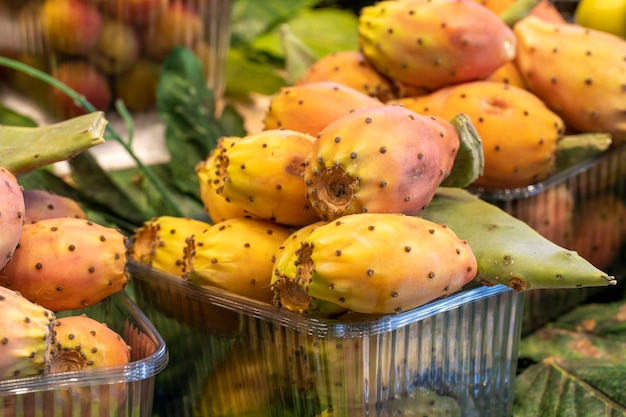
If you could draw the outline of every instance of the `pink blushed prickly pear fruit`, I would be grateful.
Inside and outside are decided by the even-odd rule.
[[[36,375],[44,372],[49,357],[53,334],[52,328],[55,317],[53,312],[28,300],[19,293],[0,286],[0,312],[2,316],[0,323],[0,379],[6,379]]]
[[[280,129],[288,129],[315,136],[326,126],[338,118],[356,109],[384,106],[383,102],[351,87],[333,81],[321,81],[293,86],[285,87],[271,97],[268,109],[263,122],[265,130]]]
[[[35,223],[24,224],[18,245],[12,260],[0,272],[0,285],[18,291],[26,298],[55,312],[81,308],[98,303],[107,297],[125,288],[129,280],[126,256],[126,237],[118,230],[100,225],[84,219],[68,218],[54,218],[39,221]]]
[[[136,229],[131,238],[128,253],[131,258],[159,270],[178,276],[183,277],[186,272],[185,254],[188,239],[196,235],[201,234],[210,228],[211,224],[203,221],[190,218],[170,216],[159,216],[145,222],[140,228]]]
[[[271,129],[248,135],[224,147],[218,156],[217,185],[216,192],[228,201],[242,208],[253,217],[290,226],[302,226],[320,220],[305,194],[305,185],[303,179],[304,163],[316,139],[312,136],[301,132],[285,129]]]
[[[11,259],[19,241],[24,221],[25,205],[23,192],[15,177],[11,172],[4,168],[0,167],[0,268],[7,264]]]
[[[367,59],[376,69],[390,78],[406,84],[421,87],[431,91],[445,86],[487,77],[500,66],[514,58],[516,50],[516,40],[512,30],[496,15],[486,8],[469,0],[390,0],[378,2],[361,10],[358,29],[360,49]]]
[[[527,87],[545,102],[547,106],[562,117],[569,128],[582,132],[602,132],[611,133],[614,145],[626,142],[626,40],[614,35],[573,24],[548,22],[534,16],[528,16],[515,24],[514,29],[518,42],[516,62]]]
[[[47,40],[54,50],[62,53],[76,55],[85,54],[96,42],[100,34],[103,23],[102,15],[97,6],[89,2],[78,0],[46,0],[42,6],[41,15],[41,24]]]
[[[286,227],[261,220],[242,218],[233,218],[215,224],[205,232],[190,239],[190,248],[187,253],[190,270],[187,276],[190,281],[199,285],[218,287],[236,294],[267,303],[272,303],[272,291],[270,286],[273,264],[273,256],[281,245],[290,234],[290,230]]]
[[[120,335],[103,323],[84,315],[78,315],[57,318],[54,328],[55,338],[50,354],[50,359],[48,365],[48,373],[54,373],[71,371],[97,367],[127,364],[130,360],[130,348]]]
[[[410,310],[436,299],[451,294],[473,279],[477,272],[477,261],[470,246],[450,229],[418,217],[392,213],[364,213],[348,215],[316,228],[304,239],[298,252],[299,269],[295,279],[279,279],[274,285],[275,303],[291,310],[316,315],[328,310],[328,304],[335,304],[339,309],[370,314],[387,314]]]
[[[43,190],[25,189],[23,191],[25,206],[25,210],[24,223],[33,223],[43,219],[64,217],[68,217],[86,219],[86,214],[78,202],[74,199]]]
[[[322,219],[329,220],[346,214],[368,212],[391,212],[409,214],[416,214],[430,201],[440,183],[450,174],[459,146],[459,137],[451,123],[434,116],[423,116],[401,106],[390,105],[381,107],[357,110],[340,118],[322,130],[309,155],[304,173],[307,195],[312,205]]]

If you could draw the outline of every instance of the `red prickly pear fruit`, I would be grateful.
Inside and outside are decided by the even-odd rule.
[[[332,53],[321,58],[308,67],[305,73],[293,84],[298,85],[327,81],[340,83],[384,102],[396,97],[395,88],[393,82],[376,70],[366,59],[360,51],[350,50],[344,50]]]
[[[83,314],[57,318],[54,328],[55,338],[50,354],[50,359],[48,363],[48,373],[55,373],[107,366],[122,365],[129,363],[130,359],[130,348],[121,336],[105,324]]]
[[[278,128],[293,130],[315,136],[327,125],[338,118],[356,109],[383,106],[383,102],[355,89],[336,82],[326,81],[284,87],[270,98],[269,106],[263,121],[265,131]]]
[[[190,270],[186,277],[192,282],[199,285],[217,287],[241,296],[271,304],[273,295],[270,285],[273,265],[273,257],[278,249],[291,232],[287,227],[261,220],[245,218],[233,218],[215,224],[204,233],[192,237],[189,241],[190,248],[187,252],[188,262]]]
[[[564,135],[564,124],[562,119],[545,105],[541,99],[525,89],[497,82],[480,80],[446,87],[424,96],[395,100],[394,102],[421,114],[432,115],[447,119],[458,113],[464,113],[473,121],[476,129],[482,140],[485,163],[483,174],[474,182],[475,186],[489,189],[512,188],[526,186],[545,179],[555,172],[557,143]]]
[[[25,209],[25,205],[23,191],[18,183],[16,178],[11,172],[4,168],[0,167],[0,268],[6,265],[12,258],[19,241],[24,221]]]
[[[124,289],[129,280],[126,253],[126,238],[119,230],[103,226],[84,219],[68,218],[52,218],[24,225],[20,239],[12,260],[0,272],[0,285],[18,291],[26,298],[55,312],[81,308],[98,303],[113,294]]]
[[[357,110],[340,118],[322,130],[307,160],[304,175],[307,196],[321,219],[330,220],[346,214],[373,212],[416,214],[428,203],[441,183],[450,174],[459,145],[459,137],[451,123],[434,116],[423,116],[401,106],[389,105],[376,108]]]
[[[503,64],[515,58],[516,40],[512,30],[496,15],[486,8],[469,0],[386,0],[363,8],[359,17],[358,33],[360,49],[367,59],[378,71],[392,79],[432,91],[445,86],[485,78]]]
[[[0,286],[0,312],[2,316],[0,323],[0,380],[35,375],[43,373],[49,357],[51,345],[53,338],[53,325],[55,317],[53,312],[28,300],[17,292]]]
[[[303,179],[304,163],[316,139],[311,135],[287,129],[271,129],[248,135],[222,149],[219,162],[217,192],[228,201],[244,209],[252,217],[291,226],[302,226],[320,219],[305,195],[305,185]]]
[[[326,304],[335,304],[339,309],[368,314],[390,314],[410,310],[434,300],[451,294],[473,279],[477,272],[477,262],[472,249],[449,228],[417,217],[393,213],[364,213],[344,216],[315,229],[303,240],[298,253],[299,268],[297,276],[293,279],[278,280],[274,285],[275,303],[285,308],[315,316],[329,310]]]
[[[193,236],[201,234],[211,227],[209,223],[199,220],[189,218],[172,216],[159,216],[144,222],[142,226],[136,229],[131,237],[128,252],[130,258],[156,269],[176,276],[183,277],[187,271],[185,260],[185,252],[188,240]]]
[[[246,212],[244,208],[228,200],[217,191],[222,181],[220,178],[220,174],[223,164],[228,164],[223,155],[223,151],[242,138],[236,137],[221,137],[216,146],[205,160],[199,162],[195,167],[195,172],[199,181],[199,195],[205,210],[214,223],[220,222],[227,219],[234,218],[250,217],[252,215]]]
[[[516,61],[527,88],[545,102],[547,106],[562,117],[567,127],[580,132],[602,132],[611,134],[614,145],[626,142],[626,59],[626,40],[618,36],[568,23],[552,23],[534,16],[528,16],[515,24],[514,30],[518,40],[518,48]]]
[[[574,221],[576,225],[574,232],[572,247],[578,254],[595,266],[601,269],[608,268],[617,257],[626,238],[626,204],[614,195],[610,194],[605,194],[585,200],[576,208]]]
[[[86,214],[79,203],[74,199],[43,190],[25,189],[23,191],[25,207],[24,223],[33,223],[44,219],[64,217],[68,217],[86,219]]]

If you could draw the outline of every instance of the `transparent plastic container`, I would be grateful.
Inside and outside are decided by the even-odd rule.
[[[510,415],[512,386],[517,364],[517,351],[520,332],[523,295],[503,286],[466,288],[448,297],[400,314],[380,316],[349,314],[334,320],[315,319],[252,300],[215,288],[203,288],[131,260],[132,285],[137,302],[166,339],[171,357],[170,365],[156,379],[155,412],[158,416],[196,417],[237,416],[366,416],[431,415],[502,417]]]
[[[483,199],[496,205],[516,217],[525,221],[545,237],[565,248],[574,250],[597,267],[616,277],[622,288],[626,277],[626,143],[581,162],[554,175],[542,182],[526,187],[485,192],[479,189],[471,190]],[[550,289],[532,290],[527,293],[524,307],[523,334],[528,333],[587,300],[608,290],[615,291],[615,287],[589,287],[577,289]]]
[[[187,47],[195,53],[203,67],[207,84],[219,99],[224,94],[226,57],[230,41],[230,24],[231,0],[0,0],[0,54],[23,62],[51,74],[85,96],[99,110],[111,110],[116,99],[122,99],[127,107],[140,122],[155,110],[156,88],[162,63],[176,46]],[[1,69],[0,80],[42,106],[55,118],[67,118],[82,112],[70,99],[58,90],[37,81],[26,75]]]
[[[108,326],[120,334],[131,348],[131,360],[128,364],[85,370],[5,380],[0,380],[0,417],[151,417],[153,408],[154,386],[155,376],[165,368],[168,362],[168,353],[164,339],[139,308],[124,291],[110,296],[102,303],[84,309],[59,313],[59,317],[68,315],[85,314],[92,318],[108,324]]]

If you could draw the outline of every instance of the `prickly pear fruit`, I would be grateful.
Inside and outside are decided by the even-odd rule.
[[[18,244],[24,222],[25,206],[23,192],[14,175],[5,168],[0,167],[0,268],[7,264],[12,258],[14,252]]]
[[[200,161],[195,167],[195,172],[199,181],[199,195],[205,210],[211,219],[213,223],[236,217],[250,217],[250,214],[238,205],[229,201],[216,191],[221,182],[219,175],[222,164],[228,162],[223,160],[222,151],[230,146],[234,142],[242,138],[236,137],[223,137],[217,140],[216,146],[205,160]]]
[[[297,131],[285,129],[271,129],[248,135],[222,149],[219,156],[219,165],[217,175],[219,182],[216,189],[219,195],[242,208],[253,217],[286,225],[301,226],[319,220],[316,212],[305,195],[305,185],[303,179],[304,163],[315,141],[315,137]]]
[[[275,304],[291,310],[314,315],[318,314],[318,305],[332,303],[343,309],[368,314],[388,314],[409,310],[441,297],[452,294],[475,277],[477,264],[471,247],[457,236],[451,229],[417,217],[393,213],[363,213],[344,216],[315,229],[303,240],[298,252],[299,274],[293,279],[278,279],[273,286],[275,293]]]
[[[190,218],[171,216],[159,216],[144,222],[141,227],[137,228],[132,235],[128,249],[128,256],[137,261],[159,270],[176,276],[183,277],[187,271],[185,260],[185,251],[187,247],[187,240],[191,237],[205,232],[212,225],[203,221]]]
[[[597,268],[575,252],[561,247],[545,238],[525,223],[492,204],[479,198],[463,189],[440,187],[427,208],[420,212],[420,216],[436,223],[449,226],[462,239],[467,240],[478,261],[477,281],[488,285],[503,284],[520,291],[542,288],[573,288],[616,285],[616,279]]]
[[[274,271],[272,279],[272,286],[279,278],[288,279],[295,279],[300,265],[297,260],[298,251],[304,239],[314,230],[318,227],[326,223],[325,221],[319,221],[314,223],[304,226],[294,231],[277,250],[273,257]]]
[[[69,316],[57,318],[54,328],[55,338],[50,354],[50,359],[47,367],[49,373],[55,373],[79,370],[90,368],[127,364],[130,360],[130,348],[121,336],[105,324],[84,315]]]
[[[512,30],[496,15],[486,8],[469,0],[405,0],[401,1],[387,0],[362,8],[358,27],[359,43],[362,53],[377,70],[394,80],[432,90],[458,83],[485,78],[506,62],[515,58],[516,40]]]
[[[190,247],[186,255],[190,268],[187,278],[192,282],[199,285],[217,287],[239,295],[271,304],[273,294],[270,286],[273,264],[273,256],[281,245],[290,234],[290,230],[286,227],[261,220],[245,218],[233,218],[215,224],[205,232],[194,236],[188,240]]]
[[[499,15],[504,12],[512,6],[518,0],[471,0],[485,7],[495,14]]]
[[[276,129],[280,128],[293,130],[315,136],[327,125],[338,118],[356,109],[383,106],[383,102],[377,99],[348,86],[336,82],[326,81],[317,82],[282,88],[279,92],[270,97],[269,107],[263,121],[265,130]]]
[[[50,218],[67,217],[86,219],[86,214],[79,203],[74,199],[43,190],[29,189],[23,190],[25,208],[24,223],[33,223],[37,221]]]
[[[615,145],[626,141],[626,77],[626,40],[614,35],[568,23],[551,23],[534,16],[528,16],[515,24],[514,30],[518,40],[517,65],[527,87],[540,98],[565,121],[566,126],[581,132],[602,132],[611,133]]]
[[[366,59],[360,51],[350,50],[345,50],[332,53],[321,58],[308,67],[305,72],[294,84],[299,85],[325,81],[335,82],[345,85],[370,96],[375,97],[384,102],[393,98],[396,96],[395,89],[393,82],[376,70]]]
[[[0,286],[0,310],[2,317],[0,324],[0,380],[35,375],[43,373],[48,359],[53,338],[53,324],[55,317],[53,312],[28,300],[19,293]]]
[[[307,195],[321,219],[333,219],[345,214],[367,212],[391,212],[415,214],[426,205],[440,184],[450,174],[459,145],[459,138],[452,124],[437,117],[423,116],[401,106],[388,106],[356,110],[340,118],[322,130],[307,160],[304,175]]]
[[[487,189],[512,188],[530,185],[546,178],[555,172],[557,143],[564,133],[564,125],[562,119],[547,107],[537,96],[522,88],[491,81],[474,81],[440,89],[426,96],[400,99],[392,102],[424,115],[433,115],[447,119],[458,113],[464,113],[471,119],[482,140],[485,163],[483,175],[474,182],[475,186]]]
[[[81,308],[98,303],[107,297],[125,288],[129,279],[126,260],[126,237],[118,230],[100,225],[84,219],[68,218],[53,218],[24,225],[20,239],[12,260],[0,272],[0,285],[18,291],[26,298],[55,312]]]
[[[609,267],[617,257],[626,238],[626,206],[622,200],[611,194],[604,194],[582,201],[576,208],[574,221],[576,225],[571,248],[598,268],[604,269]]]
[[[486,78],[487,81],[501,82],[502,83],[526,89],[524,82],[520,73],[514,61],[508,61],[497,69]]]

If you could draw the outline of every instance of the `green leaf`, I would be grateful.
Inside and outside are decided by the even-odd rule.
[[[3,125],[17,126],[28,127],[34,127],[38,124],[31,118],[21,114],[1,104],[0,105],[0,124]]]
[[[273,94],[286,84],[285,78],[280,74],[278,69],[274,64],[270,64],[267,60],[256,61],[251,59],[252,58],[241,50],[232,49],[228,51],[227,63],[226,86],[226,95],[233,97],[244,97],[253,92],[264,95],[269,95]]]
[[[301,11],[287,22],[292,33],[311,49],[318,58],[340,50],[358,50],[358,19],[355,14],[344,10],[324,8],[315,10],[306,9]],[[280,27],[276,27],[272,31],[260,36],[251,45],[256,49],[284,59],[285,55],[281,42]]]
[[[293,84],[297,80],[304,75],[307,70],[318,58],[312,50],[299,38],[293,34],[288,24],[283,24],[281,27],[281,42],[285,55],[286,79],[289,84]]]

